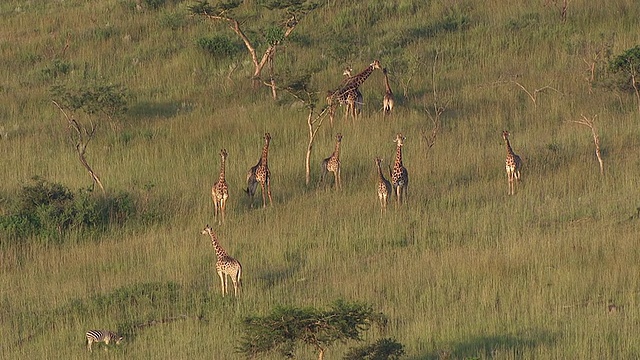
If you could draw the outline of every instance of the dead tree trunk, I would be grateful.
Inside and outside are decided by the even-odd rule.
[[[583,125],[589,127],[592,133],[593,138],[595,147],[595,152],[597,159],[599,163],[600,171],[601,175],[604,175],[604,169],[603,162],[600,149],[600,143],[599,136],[595,127],[594,123],[594,119],[588,119],[586,116],[582,115],[582,119],[578,120],[573,120],[572,122]]]
[[[423,139],[426,140],[427,146],[427,150],[431,148],[435,143],[438,133],[441,128],[441,114],[445,111],[448,101],[443,105],[440,104],[440,100],[439,95],[437,91],[436,76],[436,67],[438,59],[438,52],[436,52],[432,68],[433,97],[434,101],[433,106],[433,115],[426,105],[425,110],[432,122],[433,128],[428,136],[423,129],[422,133]]]
[[[91,123],[90,130],[80,124],[74,119],[68,116],[62,107],[55,101],[52,101],[61,111],[67,120],[70,131],[70,138],[76,150],[79,159],[84,168],[88,171],[94,183],[99,186],[103,193],[105,193],[104,187],[98,175],[89,164],[85,156],[87,145],[94,137],[97,125]]]
[[[309,140],[306,152],[305,163],[305,184],[309,186],[310,180],[310,157],[313,144],[316,135],[324,120],[327,109],[326,107],[314,120],[313,117],[313,109],[311,106],[309,113],[307,121],[309,134]]]

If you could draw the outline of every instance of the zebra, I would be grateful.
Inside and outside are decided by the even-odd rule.
[[[108,345],[111,341],[115,341],[116,344],[120,344],[123,339],[123,337],[111,331],[103,330],[89,330],[86,334],[87,343],[87,347],[90,352],[92,352],[92,343],[97,342],[103,342]]]

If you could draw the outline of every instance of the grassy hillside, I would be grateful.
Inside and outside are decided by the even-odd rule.
[[[365,342],[389,336],[404,344],[407,359],[475,359],[640,358],[635,332],[638,320],[640,256],[638,246],[639,110],[633,92],[621,91],[607,65],[611,58],[640,43],[640,4],[633,0],[569,1],[566,21],[561,21],[559,1],[372,1],[360,2],[329,0],[302,19],[289,39],[278,48],[273,65],[278,82],[309,74],[311,88],[318,92],[317,114],[324,106],[324,93],[339,86],[345,65],[359,72],[375,59],[388,68],[397,106],[387,119],[381,112],[384,89],[382,71],[375,71],[360,88],[364,96],[363,114],[356,122],[344,121],[340,107],[332,129],[325,119],[312,150],[312,184],[305,185],[304,160],[308,139],[307,110],[283,90],[274,102],[267,87],[253,88],[250,79],[254,69],[240,39],[225,24],[189,14],[190,1],[78,0],[6,1],[0,3],[0,156],[4,170],[0,175],[0,216],[7,220],[34,176],[92,198],[120,199],[135,210],[114,224],[90,229],[78,226],[20,237],[0,232],[0,333],[2,358],[85,358],[84,333],[92,327],[125,332],[125,343],[106,354],[95,350],[93,356],[127,359],[236,358],[243,317],[266,314],[277,305],[325,307],[337,298],[368,303],[389,317],[388,328],[367,332]],[[111,119],[76,111],[78,121],[99,125],[86,150],[87,161],[100,176],[107,194],[86,191],[93,183],[69,139],[68,121],[53,103],[52,88],[58,84],[73,89],[95,84],[116,84],[128,89],[128,111]],[[408,204],[381,215],[377,201],[374,156],[383,157],[385,166],[393,164],[396,132],[406,135],[403,153],[410,180]],[[243,264],[243,287],[240,299],[222,298],[209,236],[199,234],[206,224],[213,224],[225,249]],[[251,208],[244,192],[246,171],[258,161],[265,131],[273,135],[269,155],[274,205]],[[282,21],[282,14],[267,10],[256,1],[247,1],[234,11],[261,55],[266,46],[262,35]],[[214,220],[210,186],[218,179],[220,148],[228,149],[227,180],[231,189],[226,222],[220,225]],[[333,152],[336,132],[342,132],[342,191],[319,183],[320,162]],[[502,130],[510,130],[513,149],[524,160],[523,179],[513,196],[508,196]],[[599,135],[605,174],[600,176],[591,129],[571,121],[591,118]],[[340,359],[353,342],[328,348],[325,359]],[[443,110],[434,143],[429,140],[437,107]],[[298,358],[315,358],[314,349],[300,348]],[[225,44],[212,53],[203,44]],[[619,311],[608,311],[612,301]]]

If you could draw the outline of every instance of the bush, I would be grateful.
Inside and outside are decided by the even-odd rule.
[[[224,36],[213,36],[211,37],[202,37],[196,40],[196,43],[201,49],[215,57],[223,58],[225,57],[229,57],[239,52],[240,48],[230,39]]]
[[[401,358],[404,354],[403,345],[392,339],[385,338],[379,340],[372,344],[353,348],[348,351],[343,358],[346,360],[353,360],[357,359],[366,360],[392,360]]]
[[[35,234],[39,234],[38,238],[46,240],[59,240],[64,233],[71,229],[88,230],[102,229],[115,225],[122,225],[129,219],[137,215],[136,201],[129,193],[121,193],[111,196],[99,195],[87,190],[81,190],[75,194],[68,188],[60,184],[52,183],[40,178],[35,177],[32,184],[23,187],[8,214],[0,217],[0,232],[6,237],[13,240],[22,240]]]
[[[249,316],[243,320],[245,334],[239,347],[238,351],[250,357],[255,357],[262,354],[275,351],[286,357],[294,357],[295,348],[300,343],[314,348],[319,354],[319,360],[323,357],[325,349],[337,341],[344,342],[351,340],[360,341],[362,333],[370,329],[374,323],[382,327],[386,324],[386,317],[382,314],[374,311],[372,307],[366,304],[352,303],[341,300],[336,300],[327,311],[313,308],[277,307],[268,316]]]
[[[623,90],[627,91],[631,91],[635,89],[640,81],[639,76],[640,78],[640,45],[639,45],[627,50],[610,61],[609,65],[610,69],[613,73],[621,76],[622,78],[618,80],[618,87]]]

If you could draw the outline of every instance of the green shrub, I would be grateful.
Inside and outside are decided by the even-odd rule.
[[[381,360],[398,359],[405,354],[404,353],[403,345],[392,339],[385,338],[379,340],[372,344],[352,348],[345,354],[344,359],[353,360],[357,359],[364,360]]]
[[[184,27],[187,23],[186,19],[182,13],[174,12],[165,12],[160,16],[159,21],[160,25],[164,27],[168,28],[172,30],[178,30]]]
[[[24,239],[39,233],[38,239],[45,241],[53,239],[58,241],[69,229],[77,229],[87,231],[95,229],[103,229],[115,225],[122,226],[128,219],[137,217],[138,212],[135,199],[132,195],[123,192],[112,195],[99,195],[83,189],[75,193],[61,184],[52,183],[40,178],[35,177],[32,184],[25,186],[18,195],[14,205],[7,215],[0,217],[0,231],[6,237],[13,240]]]
[[[202,37],[196,40],[197,46],[206,52],[216,57],[222,58],[231,56],[239,52],[240,48],[230,39],[224,36],[214,36],[210,37]]]
[[[156,10],[164,6],[166,2],[166,0],[144,0],[145,4],[150,8]]]
[[[617,83],[618,88],[625,91],[633,91],[640,81],[638,78],[640,75],[640,45],[631,48],[626,50],[626,51],[612,59],[609,64],[610,69],[612,73],[619,76]]]
[[[72,67],[68,62],[63,61],[59,59],[54,59],[50,65],[42,69],[42,76],[45,80],[58,78],[60,76],[68,74],[71,71]]]

